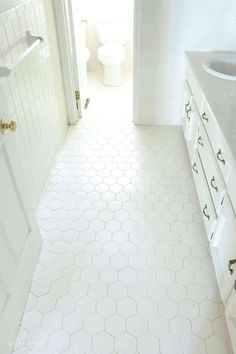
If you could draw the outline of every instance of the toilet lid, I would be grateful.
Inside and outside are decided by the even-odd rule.
[[[107,57],[121,56],[124,55],[125,51],[125,49],[122,45],[115,43],[106,43],[98,49],[100,55]]]

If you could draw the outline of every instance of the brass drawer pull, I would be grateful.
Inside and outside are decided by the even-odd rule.
[[[206,121],[207,123],[209,121],[208,116],[207,118],[205,111],[202,115],[202,119]]]
[[[234,270],[232,268],[232,264],[233,266],[236,262],[236,259],[231,259],[233,260],[229,260],[228,267],[229,270],[231,275],[233,274]]]
[[[189,111],[190,112],[192,111],[190,110],[185,112],[187,113],[186,114],[188,121],[190,121]]]
[[[202,137],[200,135],[198,138],[198,144],[202,146],[203,148],[204,145],[202,141]]]
[[[193,171],[198,174],[197,165],[195,162],[192,166]]]
[[[225,164],[225,160],[221,158],[222,151],[220,150],[222,149],[219,149],[216,155],[218,160],[223,163],[224,166]]]
[[[190,101],[186,104],[185,105],[185,112],[187,113],[191,111],[191,108]]]
[[[215,180],[215,177],[213,176],[210,182],[211,186],[214,190],[216,190],[217,193],[218,191],[218,187],[214,184]]]
[[[203,209],[203,213],[205,217],[209,220],[210,220],[210,216],[207,212],[207,205],[206,203]]]

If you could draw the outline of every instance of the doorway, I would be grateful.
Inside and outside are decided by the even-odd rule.
[[[58,34],[59,46],[61,57],[69,124],[75,124],[79,118],[87,118],[96,113],[98,118],[108,116],[119,119],[123,118],[138,124],[140,100],[139,93],[141,37],[141,1],[127,0],[119,1],[103,0],[99,1],[91,0],[62,0],[54,2],[54,4]],[[116,63],[115,73],[114,67]]]
[[[108,0],[103,0],[99,1],[93,0],[81,0],[81,9],[78,20],[84,28],[85,58],[86,64],[85,71],[85,92],[86,98],[85,103],[85,114],[88,118],[96,113],[97,119],[108,116],[114,119],[132,119],[133,75],[133,0],[114,1]]]

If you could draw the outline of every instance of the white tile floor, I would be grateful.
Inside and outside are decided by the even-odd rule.
[[[91,88],[91,103],[86,117],[75,127],[70,128],[49,179],[45,194],[38,211],[38,219],[43,234],[44,242],[16,344],[15,354],[115,354],[227,354],[231,353],[225,321],[214,274],[184,141],[179,127],[138,127],[131,124],[130,117],[130,80],[122,88],[110,89],[101,86],[95,75]],[[99,86],[106,94],[105,99],[99,92]]]

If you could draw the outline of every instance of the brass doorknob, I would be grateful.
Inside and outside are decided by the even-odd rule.
[[[17,127],[17,125],[16,121],[11,120],[9,123],[3,120],[0,120],[0,131],[4,134],[9,130],[13,131],[12,132],[16,131]]]

